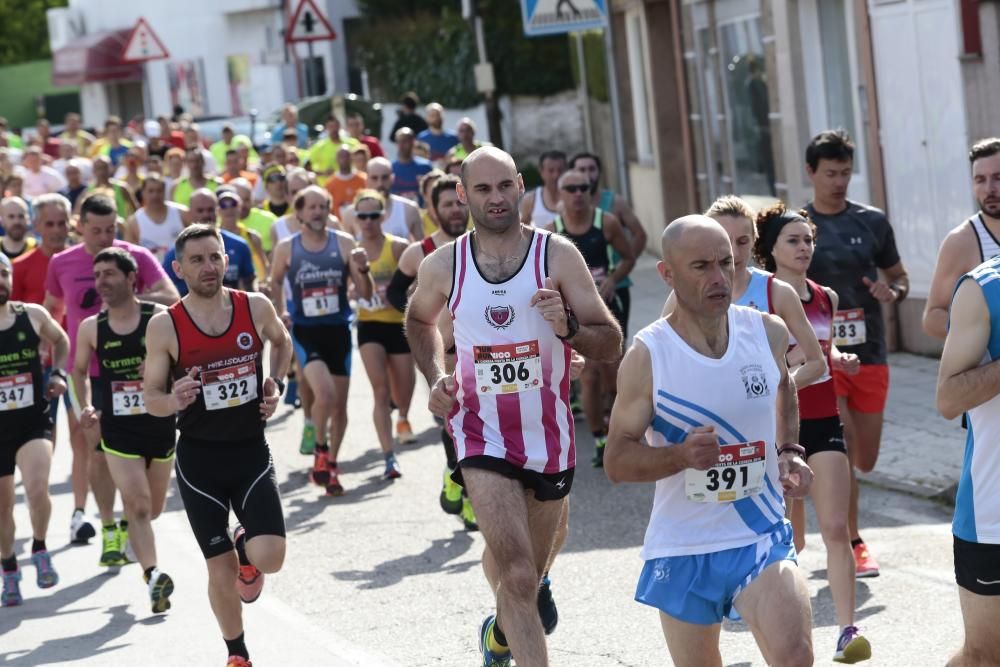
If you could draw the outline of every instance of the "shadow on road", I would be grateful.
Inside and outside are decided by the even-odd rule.
[[[378,564],[371,571],[353,570],[333,572],[332,576],[338,580],[359,582],[359,589],[375,589],[388,587],[400,583],[404,578],[426,574],[447,574],[464,572],[479,565],[479,558],[453,563],[448,562],[463,556],[470,549],[474,542],[472,537],[466,530],[457,530],[450,537],[435,539],[426,550],[418,554],[404,556]]]
[[[105,625],[97,631],[45,641],[32,651],[12,651],[0,654],[0,664],[34,666],[52,664],[62,664],[111,652],[124,648],[128,644],[106,645],[110,642],[125,636],[136,621],[134,616],[126,611],[128,605],[121,605],[103,610],[109,617]],[[89,611],[91,609],[80,609],[69,613]],[[98,579],[104,580],[105,577],[95,577],[90,580]],[[40,614],[47,617],[49,613]]]

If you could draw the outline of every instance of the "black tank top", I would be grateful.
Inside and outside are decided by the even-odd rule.
[[[611,247],[604,236],[603,227],[603,210],[595,209],[593,222],[585,233],[578,235],[569,233],[561,216],[557,216],[554,221],[555,232],[572,241],[583,257],[595,281],[599,284],[614,271],[614,266],[611,260]]]
[[[20,433],[27,426],[35,427],[37,418],[48,413],[49,403],[44,394],[42,368],[38,351],[40,338],[31,323],[29,315],[23,303],[11,302],[11,307],[15,315],[14,325],[0,332],[0,434]]]
[[[262,392],[262,357],[263,343],[257,333],[250,310],[249,297],[245,292],[224,288],[232,303],[232,318],[226,331],[215,337],[200,330],[186,309],[183,300],[168,308],[175,328],[178,344],[178,358],[171,371],[175,380],[187,375],[191,368],[200,367],[201,391],[195,401],[178,415],[178,427],[182,435],[205,443],[218,442],[222,444],[245,441],[256,443],[264,443],[264,426],[259,409]]]
[[[95,405],[101,412],[101,430],[106,435],[112,433],[118,436],[133,437],[158,443],[165,441],[172,442],[175,436],[175,417],[157,417],[147,413],[143,399],[142,376],[139,369],[145,358],[145,333],[149,321],[155,313],[155,303],[141,302],[140,307],[140,320],[135,330],[122,336],[111,329],[107,310],[100,312],[97,321],[96,352],[100,375],[92,380],[99,390],[95,393],[102,405]]]

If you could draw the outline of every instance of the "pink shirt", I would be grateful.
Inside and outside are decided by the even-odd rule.
[[[93,272],[93,256],[87,252],[83,244],[78,244],[53,256],[49,264],[44,287],[47,292],[64,301],[66,309],[66,322],[70,345],[69,365],[71,370],[74,363],[77,333],[80,323],[87,317],[99,312],[104,304],[96,290]],[[140,246],[115,239],[114,247],[126,249],[138,263],[136,290],[139,295],[163,280],[167,280],[167,275],[150,251]],[[91,358],[90,377],[96,377],[99,373],[96,358]]]

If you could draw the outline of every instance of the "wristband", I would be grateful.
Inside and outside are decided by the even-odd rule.
[[[804,456],[806,452],[805,448],[798,444],[792,443],[787,443],[778,448],[778,454],[779,456],[786,452],[792,452],[796,455],[800,456]]]
[[[279,378],[273,377],[271,379],[275,384],[278,389],[278,395],[281,396],[285,393],[285,385],[284,381]]]
[[[54,376],[61,378],[65,382],[67,382],[67,377],[65,373],[62,369],[55,368],[50,371],[50,377]]]
[[[370,270],[370,266],[366,266],[366,267],[357,269],[359,273],[366,274],[368,274]]]

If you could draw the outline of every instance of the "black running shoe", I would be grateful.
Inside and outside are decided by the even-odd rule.
[[[558,611],[551,592],[551,583],[549,578],[545,577],[542,581],[538,591],[537,604],[539,614],[546,636],[553,633],[558,623]]]

